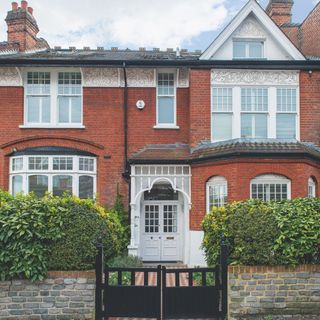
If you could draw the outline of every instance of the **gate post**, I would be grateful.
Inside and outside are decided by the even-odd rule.
[[[96,257],[96,263],[95,268],[96,276],[96,280],[95,301],[95,320],[102,320],[102,288],[103,274],[104,268],[103,264],[104,262],[104,258],[102,239],[100,238],[99,237],[96,247],[98,251]]]
[[[228,311],[228,246],[225,242],[225,238],[223,234],[221,244],[220,262],[221,270],[221,288],[222,294],[221,298],[222,298],[221,304],[222,312],[222,318],[223,320],[227,319]]]

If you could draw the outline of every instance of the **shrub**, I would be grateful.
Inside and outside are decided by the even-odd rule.
[[[107,263],[109,267],[129,268],[138,268],[143,266],[143,262],[142,262],[141,258],[135,256],[129,255],[120,255],[122,256],[118,256],[112,259],[108,262]]]
[[[42,280],[46,274],[47,268],[47,263],[46,254],[48,242],[53,241],[62,237],[61,227],[62,223],[61,217],[65,213],[65,209],[60,207],[56,198],[50,198],[40,199],[31,195],[12,198],[5,196],[1,191],[1,199],[5,198],[5,202],[1,202],[0,211],[0,274],[2,280],[17,277],[25,277],[34,280]]]
[[[231,264],[250,265],[278,265],[283,264],[294,265],[306,263],[320,263],[320,199],[296,199],[279,202],[263,202],[255,200],[234,203],[229,205],[224,208],[214,208],[212,212],[206,216],[202,224],[205,234],[203,242],[203,247],[205,251],[207,261],[209,265],[216,265],[218,261],[221,239],[221,235],[224,234],[227,242],[230,246],[230,252],[229,259]]]
[[[121,234],[118,235],[118,239],[120,243],[120,252],[124,255],[126,254],[128,245],[129,245],[130,241],[130,228],[128,212],[126,211],[124,206],[123,203],[123,198],[121,194],[120,194],[118,189],[116,199],[114,206],[110,209],[106,206],[105,205],[105,210],[109,212],[113,212],[114,214],[120,222],[121,225],[123,229]]]
[[[48,262],[50,270],[84,270],[93,269],[95,261],[97,240],[101,237],[104,248],[105,258],[107,260],[117,255],[121,252],[121,239],[124,231],[117,216],[112,212],[105,212],[105,210],[90,200],[80,200],[73,197],[69,197],[62,199],[64,206],[67,210],[62,219],[63,224],[62,229],[64,237],[50,244],[49,249]]]
[[[42,280],[45,276],[48,269],[65,270],[79,270],[90,269],[94,267],[96,251],[95,245],[98,238],[102,237],[105,249],[106,258],[114,257],[120,253],[122,235],[124,231],[117,216],[112,212],[107,212],[91,200],[81,200],[73,196],[55,197],[48,194],[44,198],[39,198],[32,194],[24,196],[20,195],[15,198],[4,192],[0,192],[0,273],[1,279],[26,278],[33,280]]]
[[[129,255],[123,255],[116,257],[107,263],[109,267],[116,268],[139,268],[143,266],[143,264],[142,260],[138,257],[133,256]],[[122,272],[122,284],[125,285],[130,285],[131,283],[131,272]],[[110,272],[109,275],[109,283],[112,285],[116,285],[118,282],[118,278],[119,274],[116,272]]]

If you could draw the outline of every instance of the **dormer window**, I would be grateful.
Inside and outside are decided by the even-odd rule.
[[[260,40],[242,40],[234,39],[233,42],[233,58],[236,59],[263,59],[264,57],[264,41]]]

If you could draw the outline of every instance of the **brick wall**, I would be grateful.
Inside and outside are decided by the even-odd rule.
[[[278,320],[282,319],[303,320],[313,320],[320,319],[320,265],[306,265],[293,268],[280,266],[274,267],[229,267],[229,320],[259,319],[264,320]]]
[[[34,283],[24,280],[16,280],[4,282],[0,282],[0,319],[5,320],[71,320],[93,319],[95,299],[95,272],[51,272],[46,280]]]
[[[301,36],[301,50],[305,55],[318,56],[320,55],[320,35],[318,31],[320,22],[320,6],[318,3],[314,9],[304,21],[300,28]]]
[[[191,230],[201,230],[200,226],[206,211],[206,182],[211,178],[215,176],[223,176],[228,182],[228,198],[229,202],[250,199],[250,180],[262,174],[276,174],[285,176],[291,180],[291,198],[304,197],[308,196],[308,187],[307,189],[308,178],[312,176],[318,181],[320,181],[320,167],[306,160],[262,159],[257,159],[233,158],[233,159],[195,165],[192,166],[192,207],[190,215]],[[318,190],[318,196],[320,195]]]

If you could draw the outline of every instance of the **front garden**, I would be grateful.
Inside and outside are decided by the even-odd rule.
[[[234,265],[243,265],[252,266],[267,265],[271,266],[280,265],[286,265],[295,266],[301,264],[320,264],[320,198],[314,198],[312,199],[297,199],[278,202],[264,202],[256,200],[250,200],[242,202],[236,202],[225,207],[221,208],[214,208],[211,213],[206,216],[202,224],[205,234],[203,242],[203,246],[208,264],[213,265],[217,264],[219,255],[221,236],[224,235],[230,248],[229,264]]]
[[[128,235],[127,217],[125,216],[120,203],[117,203],[114,209],[107,210],[91,200],[81,200],[73,196],[55,197],[49,194],[42,198],[37,197],[32,194],[26,195],[19,195],[15,198],[6,192],[0,192],[0,281],[15,278],[23,278],[35,281],[44,279],[49,270],[87,270],[94,269],[97,239],[101,237],[104,245],[106,258],[110,260],[124,253],[127,247]]]

